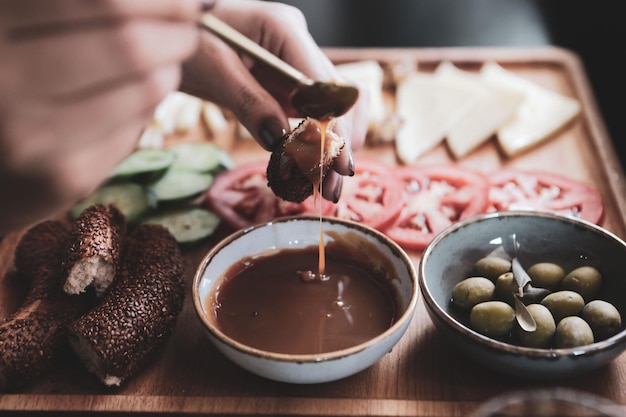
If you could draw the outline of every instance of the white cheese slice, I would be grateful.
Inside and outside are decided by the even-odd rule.
[[[203,101],[198,98],[178,91],[168,93],[162,101],[158,105],[155,111],[154,117],[155,121],[159,124],[166,135],[176,132],[185,132],[197,126],[201,114]]]
[[[224,113],[220,107],[216,104],[210,101],[204,101],[202,107],[202,118],[206,126],[210,132],[214,135],[220,134],[228,129],[229,123]]]
[[[511,116],[521,102],[523,97],[521,93],[488,84],[477,74],[462,70],[447,61],[441,63],[435,72],[438,77],[452,85],[457,84],[465,85],[469,89],[474,89],[476,96],[476,101],[472,107],[468,109],[450,129],[447,134],[446,141],[454,157],[460,158],[466,155],[493,136],[501,125]]]
[[[545,140],[570,121],[580,112],[581,106],[577,100],[558,93],[541,86],[510,71],[505,69],[495,62],[486,62],[481,69],[481,78],[491,85],[523,94],[524,98],[514,114],[497,131],[498,141],[504,152],[509,156],[513,156]]]
[[[399,159],[406,164],[413,164],[423,154],[442,142],[449,130],[466,111],[473,106],[476,100],[475,90],[459,84],[453,84],[437,77],[434,74],[415,72],[406,76],[397,87],[396,96],[396,110],[401,120],[401,124],[396,135],[396,152]]]
[[[165,140],[165,135],[159,123],[152,119],[145,127],[140,137],[138,142],[137,147],[142,149],[147,148],[162,148],[164,144]]]
[[[348,82],[352,82],[364,89],[368,97],[368,111],[369,129],[374,130],[381,124],[386,115],[386,111],[383,94],[384,71],[378,61],[372,60],[363,60],[336,65],[336,68],[343,79]]]

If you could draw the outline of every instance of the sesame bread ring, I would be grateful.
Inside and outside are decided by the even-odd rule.
[[[29,229],[21,238],[15,251],[14,262],[17,273],[30,284],[30,288],[22,306],[0,323],[0,389],[5,390],[19,388],[44,373],[67,348],[67,325],[85,312],[92,302],[85,297],[71,297],[61,290],[62,272],[60,261],[70,237],[70,232],[61,222],[49,220],[38,224]]]
[[[143,224],[127,236],[120,273],[102,299],[101,303],[71,324],[69,343],[89,371],[93,373],[107,386],[118,386],[148,363],[157,351],[168,339],[184,303],[183,258],[175,239],[163,226]]]

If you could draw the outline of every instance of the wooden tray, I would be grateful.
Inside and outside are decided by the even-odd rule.
[[[468,362],[436,332],[426,313],[421,300],[411,326],[397,347],[371,368],[344,380],[318,385],[290,385],[266,380],[248,373],[227,360],[209,343],[193,310],[189,285],[186,303],[172,338],[163,353],[150,367],[118,389],[106,389],[69,354],[51,371],[26,388],[17,392],[0,394],[0,411],[49,411],[140,412],[221,415],[228,414],[357,416],[468,416],[487,399],[514,390],[543,387],[566,387],[595,394],[626,405],[626,355],[622,355],[607,367],[582,376],[554,382],[528,382],[506,377]],[[440,49],[327,49],[328,54],[336,63],[373,58],[387,63],[405,59],[418,61],[420,69],[431,69],[442,60],[449,60],[468,68],[477,68],[486,60],[494,60],[507,68],[554,90],[579,99],[583,109],[581,115],[549,141],[537,148],[511,159],[505,158],[492,140],[457,163],[488,172],[504,165],[517,167],[550,169],[590,183],[598,188],[606,205],[605,227],[622,237],[626,237],[626,186],[623,173],[606,132],[580,61],[575,55],[560,49]],[[0,314],[6,315],[19,306],[20,293],[8,279],[0,278]],[[0,245],[0,277],[11,268],[13,249],[20,233],[15,233],[6,237]],[[236,161],[268,157],[256,144],[234,145],[231,150]],[[196,265],[215,240],[186,252],[187,279],[190,284]],[[420,162],[453,162],[443,144],[421,158]],[[359,151],[396,163],[392,146]],[[414,253],[413,260],[419,262],[419,253]]]

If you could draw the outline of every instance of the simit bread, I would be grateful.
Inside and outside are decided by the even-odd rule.
[[[67,347],[67,325],[85,311],[90,305],[85,297],[72,297],[64,293],[61,289],[62,276],[61,259],[70,238],[70,232],[61,222],[49,220],[38,224],[29,229],[21,238],[15,252],[14,263],[18,274],[30,283],[29,291],[22,306],[0,324],[0,390],[13,389],[23,386],[44,372]]]
[[[100,304],[70,325],[70,344],[88,370],[95,374],[106,386],[119,385],[143,367],[160,347],[167,341],[182,308],[184,299],[183,257],[174,238],[163,226],[143,224],[127,236],[121,268],[118,276],[104,296]]]
[[[320,123],[314,119],[306,118],[294,129],[288,135],[284,136],[280,143],[271,154],[267,169],[267,175],[268,185],[277,196],[285,200],[298,203],[303,201],[313,193],[314,187],[319,187],[320,171],[324,178],[345,146],[345,140],[328,128],[326,132],[326,137],[323,157],[320,159],[322,132]]]

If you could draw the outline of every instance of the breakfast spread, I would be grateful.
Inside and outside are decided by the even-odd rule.
[[[320,207],[324,215],[354,220],[381,230],[406,249],[419,253],[442,228],[474,213],[525,208],[558,212],[602,224],[605,209],[600,194],[592,185],[569,176],[534,170],[486,165],[476,169],[476,161],[466,164],[490,140],[502,151],[498,165],[513,161],[525,151],[546,142],[580,113],[578,102],[527,81],[534,87],[521,83],[502,67],[487,61],[481,67],[466,71],[444,60],[431,70],[415,71],[415,65],[389,82],[389,68],[374,61],[348,63],[340,70],[346,79],[362,78],[371,98],[369,134],[392,144],[398,165],[356,153],[355,177],[345,177],[342,197],[337,204],[311,196],[319,179],[319,160],[311,161],[308,177],[299,169],[286,174],[280,163],[284,156],[293,163],[293,152],[302,156],[293,139],[320,135],[320,125],[312,119],[300,119],[267,164],[267,159],[231,158],[232,140],[244,142],[250,137],[227,110],[178,92],[168,96],[144,131],[137,150],[113,172],[108,182],[70,211],[72,222],[86,215],[94,205],[115,205],[127,220],[128,234],[123,240],[133,241],[133,250],[114,267],[120,283],[105,281],[96,289],[77,278],[72,286],[78,295],[59,294],[60,299],[82,297],[98,290],[101,305],[80,308],[71,317],[71,344],[81,361],[105,386],[122,384],[141,371],[170,335],[182,307],[180,254],[174,247],[208,240],[222,222],[232,231],[290,214],[319,214]],[[614,326],[620,314],[599,300],[587,303],[578,313],[595,335],[603,334],[600,326]],[[157,297],[146,335],[138,336],[139,321],[112,321],[110,317],[141,315],[145,312],[128,308],[127,293]],[[545,333],[556,334],[543,320],[550,309],[540,302],[527,306],[542,330],[513,336],[529,346],[545,342]],[[0,388],[18,387],[38,376],[4,364],[0,365]],[[17,258],[27,259],[24,248],[28,241],[24,239],[16,250],[16,270],[25,276],[35,276],[37,265]],[[327,129],[327,171],[345,143]],[[29,295],[23,306],[6,320],[13,322],[25,314],[31,316],[46,303],[33,302],[37,297]],[[102,260],[95,256],[78,268],[85,277],[91,268],[100,277]],[[129,339],[112,336],[117,329],[103,329],[104,322],[135,329]],[[444,142],[451,162],[431,164],[429,158]],[[46,337],[68,339],[66,326],[44,324],[50,331]],[[180,143],[200,123],[204,140]],[[302,255],[313,261],[318,250],[316,246],[305,254],[280,253],[281,261]],[[5,323],[0,325],[0,347],[12,346],[1,340],[15,328]],[[163,302],[157,282],[178,294]],[[503,309],[508,323],[511,310],[501,305],[487,306],[485,315]],[[70,229],[58,223],[65,231],[50,233],[71,240]],[[326,272],[331,274],[337,263],[329,254]],[[161,233],[150,230],[168,230],[175,239],[173,243]],[[445,107],[425,102],[429,99],[447,101]],[[129,258],[145,260],[132,267],[125,263]],[[166,256],[150,257],[152,252],[165,248]],[[263,262],[255,262],[251,274],[259,273]],[[300,186],[293,185],[295,176],[302,174]],[[46,353],[44,371],[53,356]],[[119,356],[121,352],[133,352],[128,358]],[[565,347],[568,336],[558,336]],[[301,348],[284,346],[290,353]],[[267,287],[252,292],[263,295]],[[319,141],[310,141],[317,152]],[[166,227],[152,229],[148,223]],[[374,148],[380,141],[366,144]],[[316,271],[314,262],[307,270]],[[606,330],[604,338],[615,330]],[[570,326],[585,327],[576,322]]]

